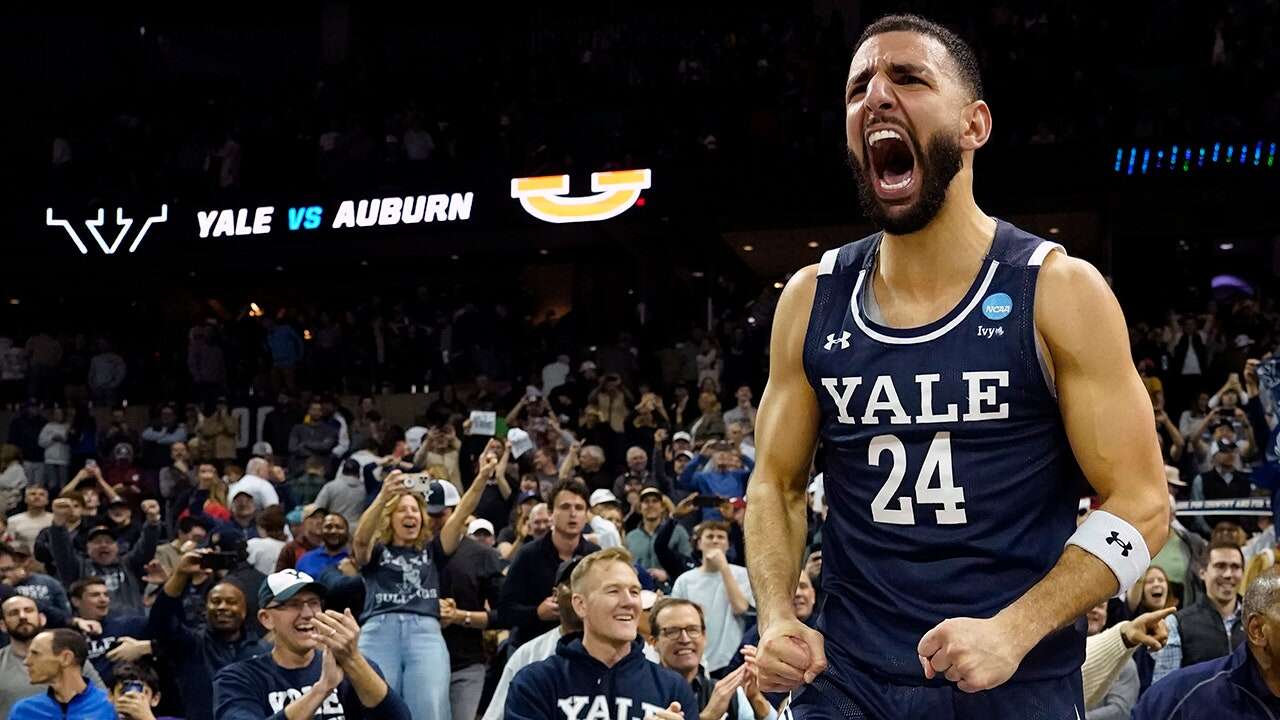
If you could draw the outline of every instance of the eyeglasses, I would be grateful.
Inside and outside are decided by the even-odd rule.
[[[291,612],[300,612],[305,608],[310,608],[313,612],[318,613],[322,610],[323,605],[321,600],[317,598],[303,600],[292,600],[269,607],[269,609],[284,610]]]
[[[678,639],[682,633],[686,633],[690,640],[695,640],[702,636],[704,631],[702,627],[698,626],[686,626],[684,627],[669,627],[660,629],[660,635],[664,638],[670,640]]]

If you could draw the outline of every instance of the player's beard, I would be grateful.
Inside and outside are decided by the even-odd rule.
[[[912,173],[922,178],[917,197],[904,213],[889,215],[888,207],[876,194],[874,184],[877,180],[868,155],[861,164],[852,152],[848,150],[848,161],[854,173],[863,214],[879,227],[892,235],[902,235],[920,231],[931,222],[943,206],[950,183],[962,167],[962,155],[957,138],[945,133],[938,133],[931,139],[923,152],[914,138],[910,138],[917,163]]]

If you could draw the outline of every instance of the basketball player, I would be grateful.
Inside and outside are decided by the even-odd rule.
[[[807,718],[1083,718],[1080,668],[1085,635],[1072,624],[1091,607],[1135,583],[1166,539],[1167,494],[1148,401],[1132,361],[1122,312],[1100,273],[1050,243],[983,213],[972,194],[974,154],[989,140],[992,124],[972,50],[948,30],[916,16],[890,16],[867,27],[854,52],[846,91],[847,141],[864,209],[884,231],[832,251],[791,278],[778,304],[771,343],[771,373],[757,416],[757,466],[750,486],[746,520],[749,566],[762,632],[758,661],[762,691],[794,690],[791,711]],[[791,601],[803,551],[807,473],[818,437],[826,447],[825,490],[830,512],[823,530],[825,605],[816,631],[795,619]],[[1075,524],[1081,470],[1104,503],[1077,531]]]

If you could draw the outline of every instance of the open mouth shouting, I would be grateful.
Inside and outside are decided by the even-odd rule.
[[[865,135],[865,143],[867,158],[876,195],[882,200],[890,202],[908,197],[913,193],[916,183],[915,171],[917,162],[913,146],[905,132],[894,126],[880,125],[868,129]]]

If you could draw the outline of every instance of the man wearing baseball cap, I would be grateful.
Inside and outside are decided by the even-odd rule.
[[[613,523],[599,516],[599,510],[605,506],[622,507],[618,497],[609,489],[601,488],[591,492],[590,499],[591,514],[589,524],[591,532],[587,537],[601,548],[617,547],[622,545],[622,539]]]
[[[321,609],[327,589],[308,575],[289,568],[266,577],[258,591],[258,621],[274,636],[272,652],[231,664],[214,677],[214,716],[216,720],[285,720],[289,718],[343,718],[347,720],[410,720],[413,716],[405,703],[384,681],[381,670],[363,656],[358,647],[360,629],[352,613]]]

